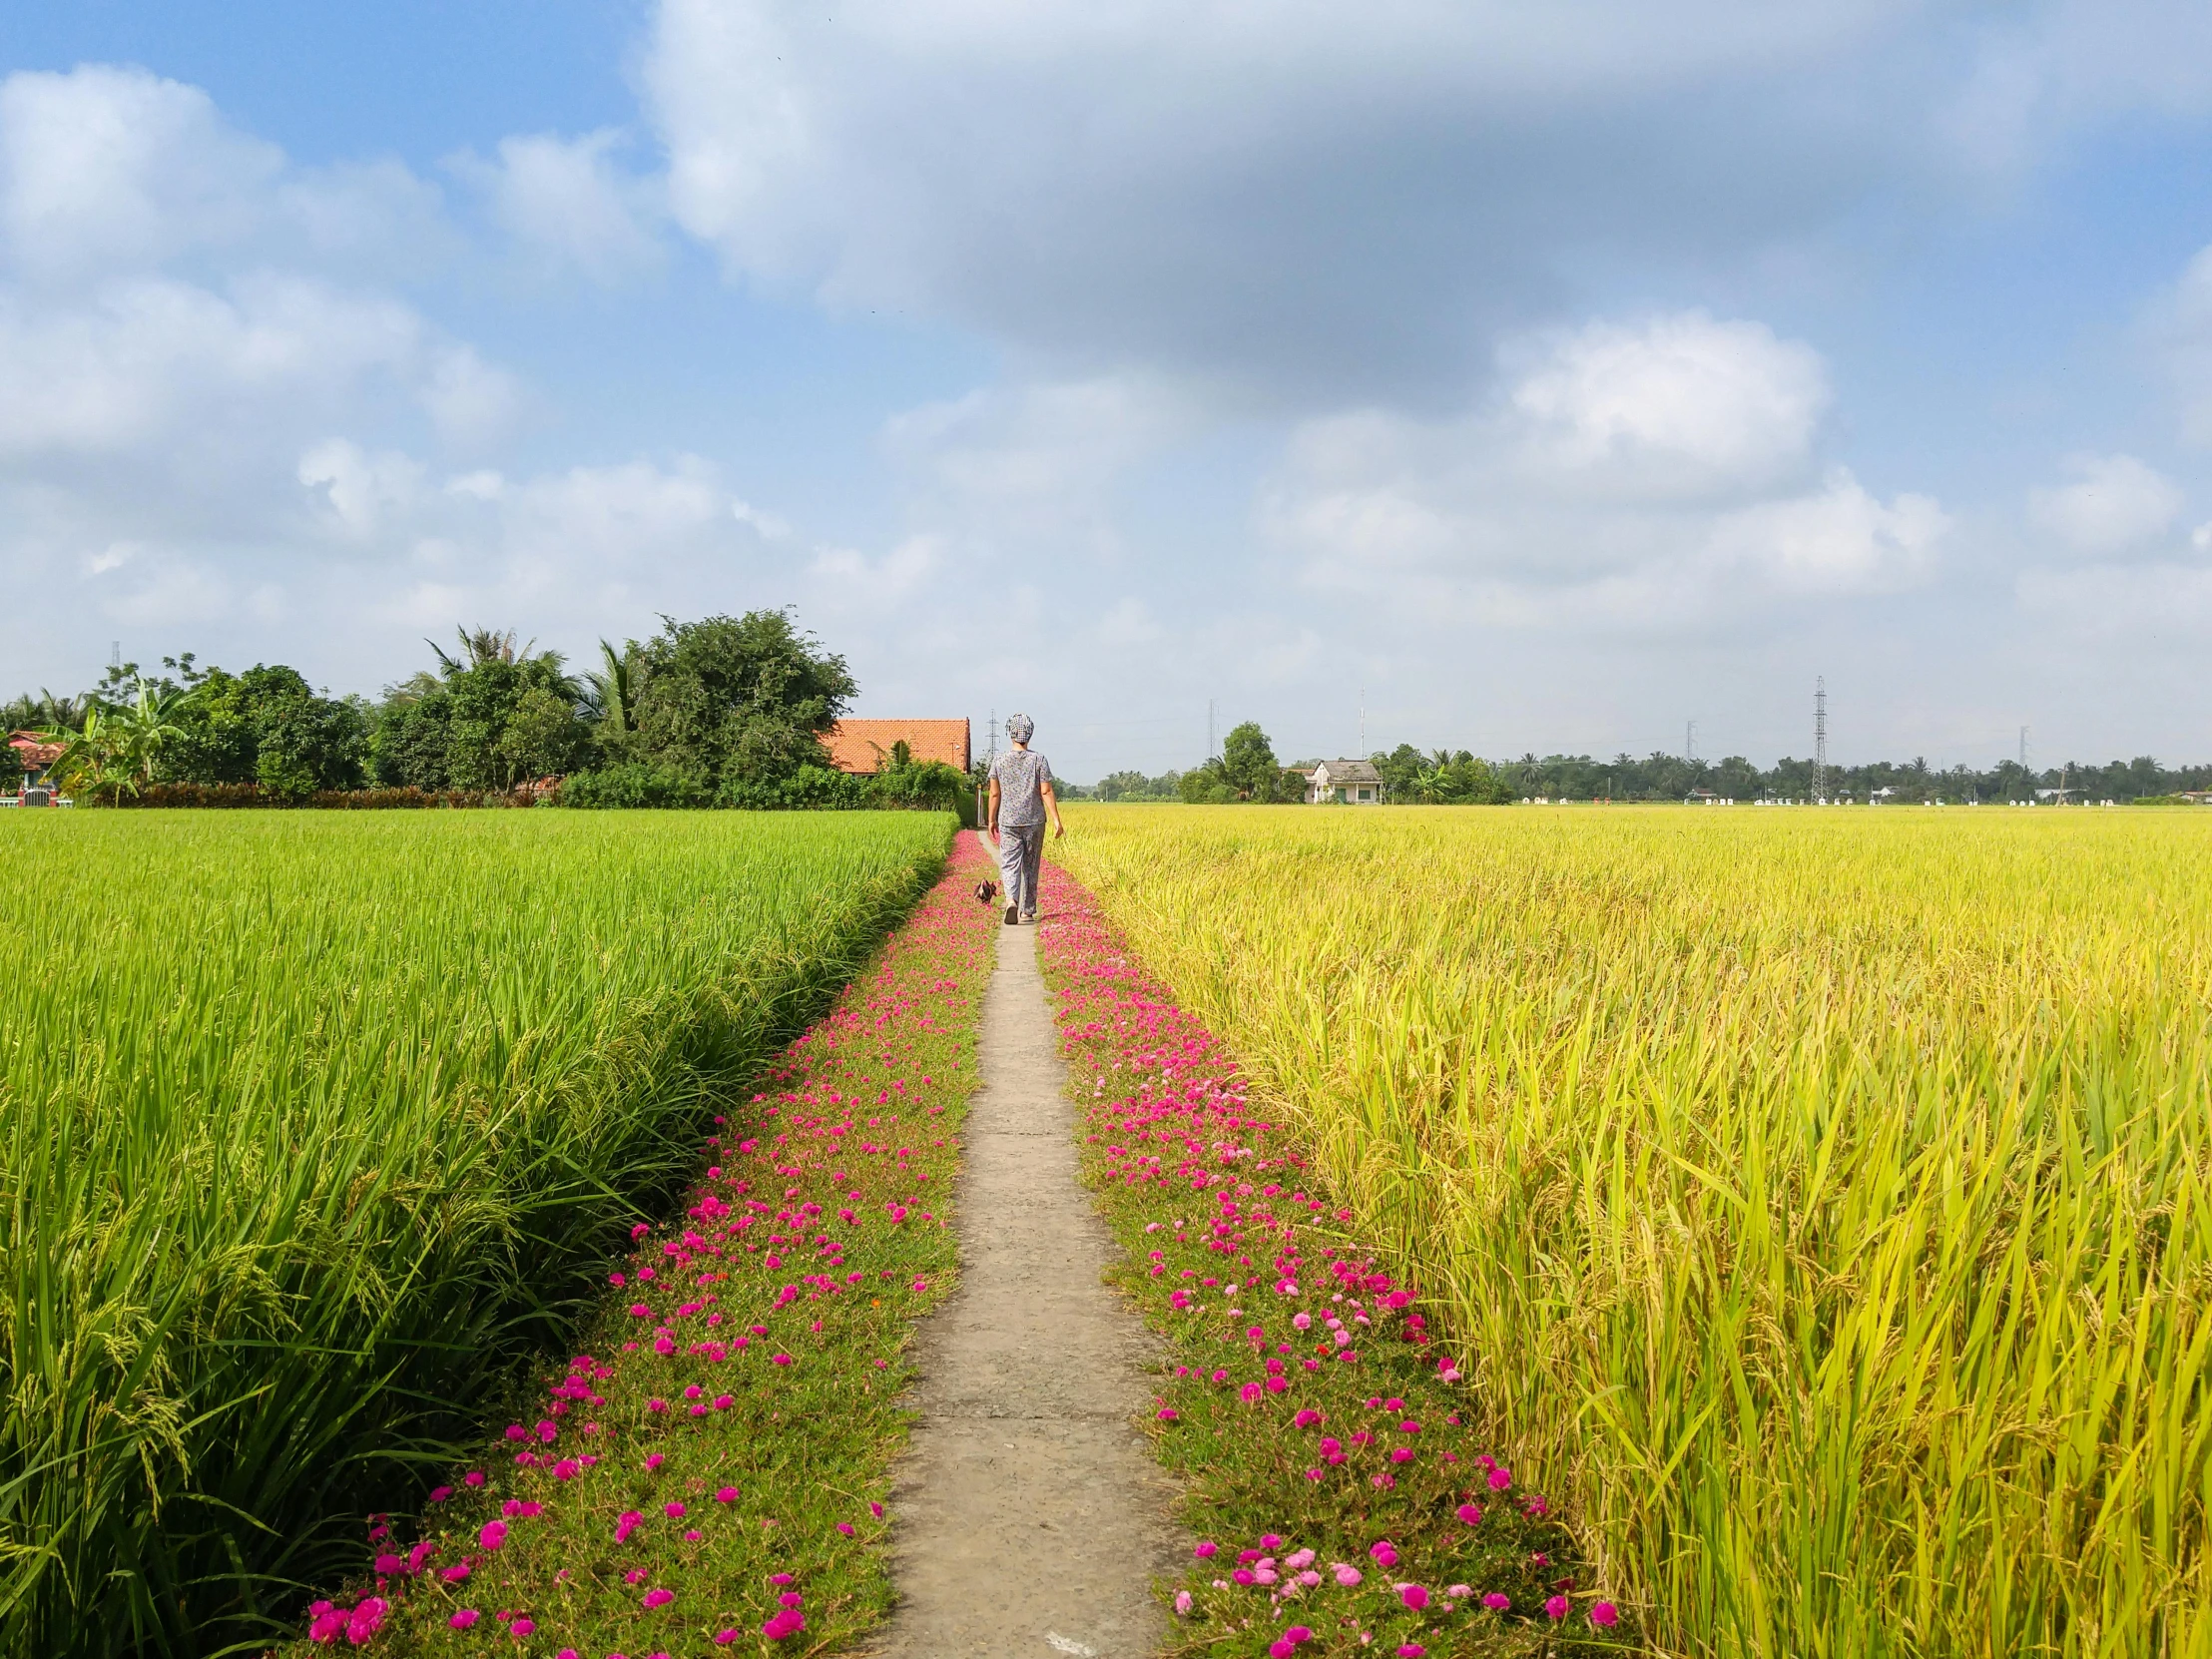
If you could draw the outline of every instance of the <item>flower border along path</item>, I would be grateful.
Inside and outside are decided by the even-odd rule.
[[[555,1659],[674,1659],[725,1652],[819,1653],[878,1624],[892,1603],[884,1543],[889,1465],[906,1438],[908,1415],[895,1401],[912,1374],[906,1355],[915,1322],[949,1295],[957,1255],[947,1220],[997,914],[964,890],[988,864],[974,834],[960,833],[944,876],[828,1016],[792,1045],[742,1119],[709,1142],[711,1164],[678,1223],[635,1232],[636,1254],[611,1274],[608,1311],[543,1400],[451,1487],[439,1487],[419,1525],[372,1516],[361,1586],[312,1606],[306,1644],[438,1655],[519,1653]]]
[[[1245,1086],[1214,1036],[1149,980],[1087,891],[1057,865],[1045,868],[1040,946],[1080,1107],[1083,1172],[1126,1255],[1114,1278],[1175,1347],[1156,1401],[1155,1438],[1160,1458],[1187,1482],[1183,1520],[1203,1538],[1171,1602],[1178,1616],[1172,1652],[1310,1658],[1324,1654],[1470,1655],[1634,1646],[1617,1607],[1593,1593],[1569,1529],[1478,1442],[1458,1373],[1407,1287],[1395,1285],[1361,1242],[1357,1216],[1318,1192],[1285,1128],[1249,1117]]]

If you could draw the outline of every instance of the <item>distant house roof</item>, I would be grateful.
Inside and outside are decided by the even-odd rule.
[[[1325,770],[1328,783],[1332,786],[1351,785],[1380,785],[1383,782],[1372,762],[1351,760],[1337,760],[1320,763],[1316,770],[1317,774]]]
[[[913,762],[939,761],[965,773],[970,767],[970,722],[964,719],[848,719],[838,722],[823,740],[832,766],[847,773],[869,775],[886,769],[894,743],[907,742]]]
[[[47,743],[37,733],[28,731],[14,731],[9,734],[8,745],[17,752],[22,765],[37,770],[45,768],[60,758],[64,751],[64,746],[57,743]]]

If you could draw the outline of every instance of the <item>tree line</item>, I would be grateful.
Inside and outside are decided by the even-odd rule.
[[[821,743],[858,691],[844,659],[796,627],[788,611],[767,610],[681,623],[670,617],[651,639],[602,644],[597,666],[581,672],[510,630],[459,630],[453,651],[428,641],[432,662],[372,698],[327,696],[288,665],[260,665],[236,674],[182,654],[150,674],[123,663],[85,694],[20,696],[0,709],[7,729],[30,731],[62,751],[46,770],[55,783],[98,802],[300,804],[368,790],[421,799],[495,799],[558,778],[560,804],[583,807],[951,807],[967,785],[957,769],[895,756],[886,771],[864,779],[831,769]]]
[[[1486,805],[1532,800],[1685,801],[1700,794],[1734,801],[1805,801],[1813,799],[1908,804],[2032,801],[2062,790],[2069,800],[2157,800],[2212,787],[2212,764],[2168,768],[2149,756],[2097,765],[2071,762],[2037,771],[2008,759],[1989,768],[1934,768],[1925,759],[1829,767],[1824,785],[1816,789],[1813,761],[1786,757],[1765,769],[1738,755],[1711,762],[1657,751],[1640,759],[1624,752],[1607,761],[1587,755],[1524,755],[1516,760],[1485,760],[1465,750],[1420,750],[1404,744],[1368,756],[1382,778],[1387,799],[1401,804]],[[1207,804],[1302,802],[1310,761],[1283,768],[1260,724],[1247,721],[1227,735],[1221,754],[1194,768],[1153,777],[1132,771],[1115,772],[1086,794],[1101,801]]]

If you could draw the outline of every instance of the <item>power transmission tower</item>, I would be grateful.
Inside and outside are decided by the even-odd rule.
[[[1815,750],[1813,776],[1815,803],[1826,805],[1828,786],[1828,741],[1825,676],[1819,676],[1816,681]]]

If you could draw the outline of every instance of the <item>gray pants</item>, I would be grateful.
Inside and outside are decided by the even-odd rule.
[[[1001,823],[998,830],[999,853],[1005,906],[1017,908],[1024,917],[1035,917],[1039,870],[1046,826],[1042,824],[1013,826]]]

